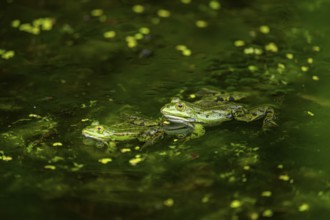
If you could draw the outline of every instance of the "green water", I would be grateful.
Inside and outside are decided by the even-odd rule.
[[[42,1],[20,1],[9,0],[0,2],[0,113],[0,211],[1,219],[237,219],[327,219],[330,213],[329,124],[330,93],[328,89],[330,65],[330,58],[327,52],[330,48],[328,18],[330,4],[327,0],[309,1],[268,1],[256,0],[220,1],[220,8],[216,2],[192,0],[188,5],[178,1]],[[183,143],[175,142],[169,137],[141,150],[134,149],[142,143],[118,143],[115,152],[98,145],[86,145],[80,131],[95,120],[108,124],[122,112],[128,110],[156,118],[160,116],[159,109],[174,96],[186,97],[207,85],[230,91],[253,91],[259,94],[247,100],[250,105],[270,103],[278,106],[278,127],[266,133],[261,132],[261,122],[246,123],[228,122],[216,127],[207,128],[205,136]],[[144,13],[137,13],[132,9],[135,4],[144,6]],[[136,166],[129,163],[135,158],[143,158]],[[176,49],[176,45],[185,45],[187,49],[182,51]],[[112,158],[111,162],[104,164],[98,160]],[[106,32],[110,35],[116,33],[113,38],[103,37]],[[151,32],[139,31],[144,26]],[[131,149],[125,153],[119,149]]]

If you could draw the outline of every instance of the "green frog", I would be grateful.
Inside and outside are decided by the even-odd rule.
[[[199,90],[192,96],[202,99],[200,101],[204,102],[205,101],[216,102],[233,101],[237,101],[241,100],[245,98],[253,95],[252,92],[238,92],[236,91],[232,92],[228,92],[220,90],[213,88],[203,88]]]
[[[123,123],[114,124],[110,126],[102,125],[92,125],[85,128],[82,131],[83,136],[103,142],[107,145],[111,142],[121,142],[137,140],[146,143],[147,145],[155,142],[155,141],[163,136],[163,132],[160,126],[144,126],[135,124],[128,122],[121,122]]]
[[[144,143],[144,147],[155,143],[158,139],[162,138],[165,134],[176,137],[181,139],[185,138],[186,140],[194,138],[204,132],[204,129],[197,126],[188,126],[184,124],[168,123],[161,118],[156,120],[148,119],[144,120],[144,118],[137,116],[132,115],[126,118],[124,122],[119,123],[109,126],[97,124],[98,125],[91,125],[83,129],[82,132],[83,136],[102,142],[107,145],[110,143],[123,142],[127,142],[136,140]]]
[[[200,124],[204,126],[213,126],[221,124],[222,122],[234,120],[249,122],[255,121],[263,118],[263,129],[267,130],[277,125],[275,121],[274,122],[275,116],[274,108],[268,105],[257,106],[253,108],[249,108],[245,105],[234,102],[225,102],[218,103],[211,105],[204,105],[199,102],[193,103],[183,101],[178,98],[173,98],[169,104],[167,104],[161,108],[161,112],[166,119],[171,122],[176,123],[182,123],[188,125],[196,124]]]

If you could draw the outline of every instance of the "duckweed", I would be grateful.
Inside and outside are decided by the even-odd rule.
[[[80,170],[80,169],[84,167],[84,164],[79,164],[75,162],[73,163],[74,165],[75,166],[70,169],[75,172]]]
[[[38,118],[38,119],[42,118],[42,116],[35,114],[32,113],[28,115],[30,118]]]
[[[11,26],[14,28],[18,28],[21,31],[36,35],[40,34],[41,31],[48,31],[52,30],[53,26],[55,22],[54,18],[39,18],[34,20],[30,23],[26,23],[20,24],[22,23],[18,20],[17,19],[13,21],[12,22]]]
[[[139,32],[145,35],[149,34],[150,33],[150,29],[147,27],[141,27],[139,30]]]
[[[306,72],[310,69],[309,68],[308,66],[301,66],[301,71]]]
[[[143,34],[141,33],[136,33],[134,36],[134,37],[136,40],[140,40],[144,38]]]
[[[115,37],[116,36],[116,32],[114,31],[108,31],[103,34],[104,38],[111,39]]]
[[[52,170],[56,170],[56,166],[54,165],[45,165],[44,168],[47,169]]]
[[[279,174],[278,179],[284,181],[289,181],[290,179],[290,177],[286,174],[282,174],[284,175],[280,175]]]
[[[254,54],[259,55],[261,55],[263,52],[263,50],[259,48],[254,48]]]
[[[293,59],[294,57],[295,56],[291,53],[287,53],[286,56],[287,59]]]
[[[209,194],[207,194],[203,196],[201,200],[202,203],[208,203],[210,199],[211,195]]]
[[[182,0],[180,1],[184,4],[190,4],[191,2],[191,0]]]
[[[176,50],[181,51],[181,52],[183,56],[191,56],[192,52],[190,49],[188,49],[186,45],[177,45],[176,48]]]
[[[308,115],[313,117],[314,116],[316,115],[312,112],[311,111],[307,111],[307,113]]]
[[[312,80],[317,81],[321,80],[320,79],[318,76],[314,75],[312,76]]]
[[[6,156],[4,152],[5,151],[0,151],[0,160],[7,161],[11,161],[13,158],[10,156]]]
[[[171,198],[167,198],[169,199],[164,200],[163,205],[164,203],[164,206],[168,207],[172,207],[174,204],[174,200]]]
[[[132,8],[133,12],[138,13],[136,14],[140,14],[144,12],[145,10],[144,6],[140,5],[134,5]]]
[[[176,50],[182,51],[187,49],[188,48],[184,45],[177,45],[176,48]]]
[[[211,0],[209,3],[209,7],[214,10],[218,10],[222,7],[221,6],[220,2],[219,2],[215,0]]]
[[[266,25],[263,25],[259,27],[259,31],[264,34],[268,34],[270,32],[270,28]]]
[[[170,17],[171,14],[170,11],[163,9],[161,9],[157,11],[157,15],[162,18],[165,18]]]
[[[255,220],[259,219],[259,213],[255,212],[252,212],[252,214],[251,212],[249,216],[251,220]]]
[[[191,50],[187,49],[182,51],[182,55],[187,56],[191,56],[192,53]]]
[[[127,45],[129,48],[133,48],[137,46],[138,44],[136,40],[133,36],[127,36],[126,39]]]
[[[310,207],[309,204],[305,203],[301,204],[298,208],[298,211],[303,212],[309,211]]]
[[[123,153],[131,152],[131,149],[129,148],[123,148],[120,150],[122,154]]]
[[[129,162],[132,166],[136,166],[138,164],[143,161],[143,160],[140,155],[136,155],[135,158],[130,159]]]
[[[7,156],[3,155],[4,156],[0,156],[0,160],[1,159],[4,161],[11,161],[13,158],[11,156]]]
[[[94,9],[91,11],[91,15],[95,17],[98,17],[103,15],[104,11],[101,9]]]
[[[236,209],[237,208],[241,207],[242,204],[241,203],[239,200],[233,200],[230,204],[230,208]]]
[[[0,52],[1,58],[7,60],[13,58],[15,55],[15,51],[11,50],[6,50],[0,49]]]
[[[245,45],[245,42],[242,40],[238,40],[234,41],[234,46],[239,47],[241,47]]]
[[[254,48],[250,47],[249,48],[245,48],[244,50],[244,54],[249,55],[254,54]]]
[[[209,25],[208,24],[206,21],[202,20],[197,20],[196,23],[195,23],[198,28],[205,28]]]
[[[258,67],[253,65],[249,65],[248,68],[249,71],[254,72],[258,70]]]
[[[242,167],[244,168],[242,169],[246,170],[250,170],[251,167],[248,165],[246,165]]]
[[[16,19],[11,22],[11,26],[14,28],[18,28],[20,26],[21,22],[20,20]]]
[[[266,52],[267,51],[274,52],[278,52],[278,48],[276,44],[272,42],[268,43],[265,47]]]
[[[262,197],[268,197],[272,196],[272,192],[270,191],[263,191],[261,194]]]
[[[40,18],[33,21],[33,26],[38,27],[42,28],[41,29],[41,30],[48,31],[52,29],[53,23],[53,19],[49,18]]]
[[[273,211],[271,209],[267,209],[263,211],[262,216],[265,217],[272,217],[273,215]]]
[[[193,99],[197,97],[196,96],[195,94],[191,94],[190,93],[189,98]]]
[[[282,73],[285,69],[285,65],[281,63],[278,63],[277,65],[277,69],[279,73]]]
[[[313,46],[312,50],[313,48],[313,51],[318,52],[320,51],[320,47],[318,46]]]
[[[112,162],[112,159],[111,158],[102,158],[98,160],[99,163],[104,164],[109,164],[107,163]]]

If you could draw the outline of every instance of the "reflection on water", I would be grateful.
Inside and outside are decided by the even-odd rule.
[[[39,219],[47,217],[53,219],[102,219],[252,219],[327,219],[330,211],[328,145],[329,116],[328,83],[329,60],[326,54],[329,48],[325,18],[329,7],[327,1],[248,1],[179,1],[168,3],[107,1],[79,2],[7,1],[0,10],[3,23],[0,47],[0,112],[0,187],[1,215],[6,219]],[[241,102],[252,106],[267,103],[278,106],[278,127],[266,133],[261,131],[261,122],[248,123],[231,121],[206,129],[206,134],[199,138],[187,141],[165,135],[154,144],[142,149],[138,140],[105,145],[96,143],[85,144],[81,132],[83,128],[95,122],[110,124],[121,119],[123,113],[141,113],[155,119],[161,117],[159,109],[174,96],[193,102],[197,91],[204,87],[214,87],[228,92],[247,91],[253,95]]]

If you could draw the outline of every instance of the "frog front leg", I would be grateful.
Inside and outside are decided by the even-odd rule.
[[[191,133],[185,138],[186,140],[195,139],[200,137],[204,135],[205,133],[205,129],[203,125],[199,124],[194,124],[193,127],[193,129]]]
[[[248,110],[242,109],[233,113],[234,119],[241,121],[250,122],[264,118],[263,119],[263,123],[262,128],[265,132],[273,127],[278,126],[276,122],[275,121],[276,117],[275,115],[275,111],[273,107],[264,105],[266,106],[260,106],[252,108]]]

